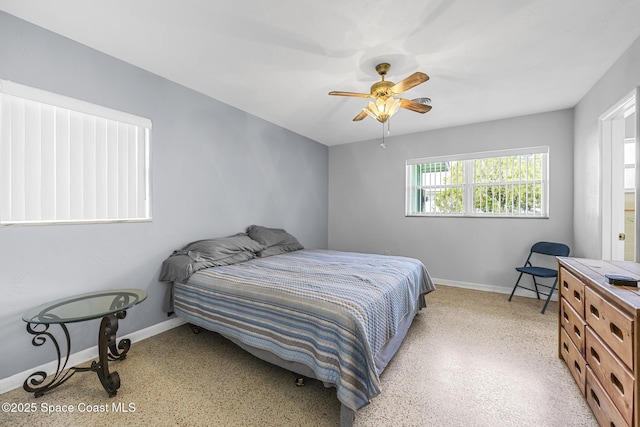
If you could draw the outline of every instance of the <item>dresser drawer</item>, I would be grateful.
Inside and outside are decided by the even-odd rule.
[[[585,302],[584,298],[585,286],[580,280],[563,267],[560,268],[559,279],[560,293],[575,310],[580,317],[584,318],[585,314]]]
[[[577,314],[575,310],[567,301],[563,296],[560,302],[560,319],[562,326],[566,331],[582,356],[584,357],[585,353],[585,334],[586,322]]]
[[[586,399],[600,426],[610,426],[621,427],[629,425],[622,416],[604,390],[601,384],[599,383],[590,367],[586,367]]]
[[[634,378],[632,373],[628,369],[595,334],[590,327],[586,327],[586,361],[592,371],[602,387],[606,392],[628,424],[632,424],[633,416],[634,388]]]
[[[587,323],[610,349],[615,353],[630,370],[634,370],[633,355],[633,332],[634,320],[603,299],[588,287],[585,291],[585,308],[586,314],[585,319]]]
[[[586,373],[585,365],[586,366],[585,360],[579,352],[564,328],[560,328],[560,339],[561,355],[567,364],[568,367],[576,382],[579,387],[582,394],[585,395]]]

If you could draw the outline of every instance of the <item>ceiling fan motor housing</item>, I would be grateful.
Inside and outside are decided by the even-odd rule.
[[[371,87],[371,95],[376,98],[381,98],[385,99],[393,95],[390,89],[396,84],[390,81],[379,81],[381,82],[374,83]]]
[[[391,67],[389,63],[381,63],[376,66],[376,71],[381,77],[381,81],[373,84],[370,91],[371,95],[376,98],[381,98],[385,99],[393,95],[390,90],[395,84],[394,82],[384,80],[384,76],[388,73]]]

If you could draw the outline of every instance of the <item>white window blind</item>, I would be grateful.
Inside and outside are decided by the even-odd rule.
[[[25,224],[142,221],[150,220],[149,156],[150,120],[67,97],[6,81],[0,79],[0,225]]]

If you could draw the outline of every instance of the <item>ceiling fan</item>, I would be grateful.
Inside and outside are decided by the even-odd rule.
[[[385,81],[385,77],[390,69],[390,64],[386,63],[381,63],[376,66],[376,70],[381,77],[381,81],[374,83],[371,87],[369,94],[349,92],[335,91],[329,92],[329,95],[346,96],[366,98],[372,98],[376,100],[371,102],[352,120],[357,121],[364,119],[367,115],[383,123],[385,122],[399,110],[399,108],[403,108],[420,113],[425,113],[431,110],[430,102],[429,98],[421,98],[414,100],[408,100],[396,96],[428,80],[429,76],[421,72],[414,73],[397,84],[390,81]]]

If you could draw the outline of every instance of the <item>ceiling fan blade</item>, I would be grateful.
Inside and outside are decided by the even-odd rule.
[[[424,113],[429,112],[432,108],[432,106],[412,101],[406,99],[400,98],[400,107],[413,111],[420,113]]]
[[[395,94],[400,94],[430,79],[427,74],[420,72],[416,72],[402,81],[394,85],[390,90]]]
[[[330,94],[328,95],[346,96],[368,98],[372,97],[371,94],[355,93],[351,92],[333,91],[328,93]]]
[[[367,113],[363,110],[352,120],[355,121],[360,121],[367,117]]]

